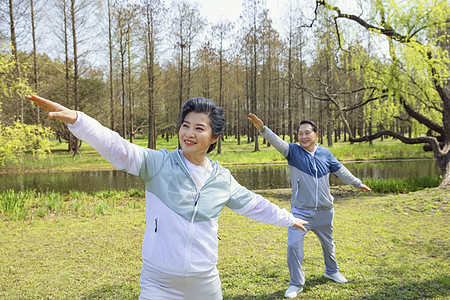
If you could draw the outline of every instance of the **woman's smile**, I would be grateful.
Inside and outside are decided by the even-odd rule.
[[[191,112],[187,114],[182,123],[179,130],[179,137],[180,145],[183,151],[184,156],[191,162],[198,165],[206,164],[205,157],[210,145],[216,142],[217,138],[212,138],[212,129],[210,125],[210,121],[208,115],[204,113]]]

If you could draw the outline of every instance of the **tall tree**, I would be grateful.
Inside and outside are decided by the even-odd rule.
[[[219,106],[223,108],[223,62],[224,46],[224,42],[233,27],[232,22],[222,21],[212,27],[213,35],[217,38],[219,45],[218,51],[219,53]],[[217,148],[217,153],[222,154],[221,141],[223,138],[223,132],[218,141]]]
[[[250,111],[256,114],[258,113],[257,78],[258,80],[258,56],[259,52],[260,24],[262,14],[264,9],[265,3],[259,0],[247,0],[243,2],[243,11],[241,14],[241,21],[242,19],[248,49],[248,53],[250,53],[250,63],[251,65],[249,77],[250,91]],[[255,146],[254,151],[259,151],[258,131],[251,127],[252,136],[255,142]]]
[[[196,4],[192,5],[184,0],[177,0],[179,1],[174,1],[172,7],[173,17],[171,26],[172,32],[175,38],[175,48],[177,52],[177,59],[179,66],[179,91],[178,96],[179,112],[181,111],[181,107],[185,97],[190,97],[191,60],[191,50],[195,40],[200,31],[203,27],[205,23],[204,19],[200,17],[200,14]],[[186,60],[187,58],[187,74],[185,74]],[[184,79],[186,75],[188,78]]]
[[[269,10],[264,10],[261,15],[261,50],[262,62],[260,74],[259,86],[260,92],[259,91],[260,99],[260,115],[262,115],[263,119],[267,121],[269,126],[273,120],[273,112],[275,99],[273,97],[276,86],[275,84],[274,86],[275,78],[274,74],[282,60],[278,59],[278,54],[283,52],[283,47],[281,39],[278,33],[273,26],[273,22],[269,14]],[[269,142],[266,146],[270,146]]]
[[[77,31],[77,26],[78,22],[76,12],[77,14],[76,3],[75,5],[76,0],[70,0],[70,15],[72,28],[73,54],[73,63],[74,79],[73,83],[74,103],[74,109],[79,111],[79,77],[78,54]],[[74,155],[80,154],[79,148],[79,144],[78,139],[74,136]]]
[[[69,46],[69,28],[70,22],[68,14],[67,15],[69,5],[68,0],[62,0],[63,21],[64,35],[64,45],[65,61],[64,59],[65,65],[65,81],[66,99],[68,107],[72,107],[71,102],[71,93],[70,91],[71,83],[70,74],[71,76],[70,69]],[[67,129],[65,129],[69,137],[68,140],[68,147],[69,152],[75,152],[76,146],[75,146],[78,142],[74,135]]]
[[[130,4],[126,5],[121,2],[116,2],[114,5],[114,15],[116,23],[117,29],[117,37],[119,46],[120,66],[121,97],[122,113],[122,135],[125,139],[127,136],[127,120],[126,116],[127,98],[130,102],[131,99],[130,90],[129,90],[127,95],[126,84],[126,77],[127,75],[125,67],[127,63],[127,52],[130,45],[129,42],[131,38],[131,28],[130,24],[134,21],[133,20],[135,13],[135,5]],[[131,106],[131,102],[127,104]],[[130,129],[133,125],[130,125]],[[129,133],[132,134],[131,130]],[[132,74],[127,74],[130,76]]]
[[[36,4],[35,0],[30,0],[30,12],[31,20],[32,40],[33,48],[32,52],[33,56],[33,74],[34,92],[39,95],[38,80],[38,76],[37,55],[37,50],[36,35],[35,4]],[[40,108],[36,106],[37,118],[36,122],[39,124],[40,122]]]
[[[157,27],[160,23],[156,20],[164,10],[162,3],[158,0],[158,1],[143,0],[143,12],[145,17],[144,19],[145,45],[147,71],[148,89],[148,122],[149,126],[148,139],[148,148],[156,149],[156,124],[155,97],[155,87],[154,89],[155,81],[155,43],[157,31]]]
[[[316,1],[317,7],[322,6],[333,12],[335,25],[341,46],[345,49],[342,23],[352,22],[360,29],[372,32],[389,43],[389,51],[390,63],[386,69],[382,70],[377,69],[367,73],[366,81],[371,87],[375,86],[377,94],[384,99],[389,100],[396,108],[397,114],[404,113],[411,119],[428,129],[426,135],[410,138],[391,130],[383,130],[371,135],[352,140],[356,142],[372,140],[385,135],[394,137],[407,144],[423,144],[433,152],[442,173],[441,186],[450,185],[450,87],[448,79],[450,75],[450,63],[449,54],[447,50],[449,37],[450,7],[447,1],[434,0],[430,1],[403,1],[394,5],[381,0],[372,2],[372,13],[364,19],[364,14],[343,13],[340,8],[332,6],[326,1]]]
[[[112,5],[111,0],[107,0],[108,34],[108,47],[109,53],[108,51],[109,59],[109,82],[110,104],[110,129],[114,131],[116,130],[115,115],[115,106],[114,83],[114,77],[113,54],[113,16]]]
[[[14,8],[14,4],[13,0],[9,0],[9,18],[10,32],[11,50],[14,58],[16,78],[21,79],[20,65],[17,42],[16,31],[15,17]],[[23,125],[24,120],[23,101],[23,96],[20,96],[18,100],[17,108],[16,112],[16,116],[20,121]]]

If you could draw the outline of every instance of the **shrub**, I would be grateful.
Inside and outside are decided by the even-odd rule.
[[[402,178],[398,179],[390,178],[386,179],[368,178],[364,179],[364,183],[370,187],[374,192],[385,193],[405,193],[412,192],[428,188],[440,186],[439,185],[441,181],[441,176],[424,176],[426,177],[409,179]]]
[[[50,138],[53,132],[48,128],[43,127],[40,125],[33,125],[21,124],[18,120],[11,126],[3,126],[0,123],[0,167],[9,164],[16,164],[20,162],[27,153],[31,153],[33,157],[40,157],[44,156],[48,153],[50,153]]]

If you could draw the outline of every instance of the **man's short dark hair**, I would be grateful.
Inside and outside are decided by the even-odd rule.
[[[297,134],[299,131],[300,126],[304,124],[308,124],[311,125],[314,132],[317,133],[318,129],[316,124],[313,121],[309,120],[303,120],[299,123],[301,124],[297,127]]]

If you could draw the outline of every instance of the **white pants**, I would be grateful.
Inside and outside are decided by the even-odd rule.
[[[206,272],[193,276],[178,276],[164,273],[143,265],[141,270],[140,285],[141,290],[140,293],[139,300],[218,300],[222,300],[221,283],[218,270],[215,268],[211,271]]]

